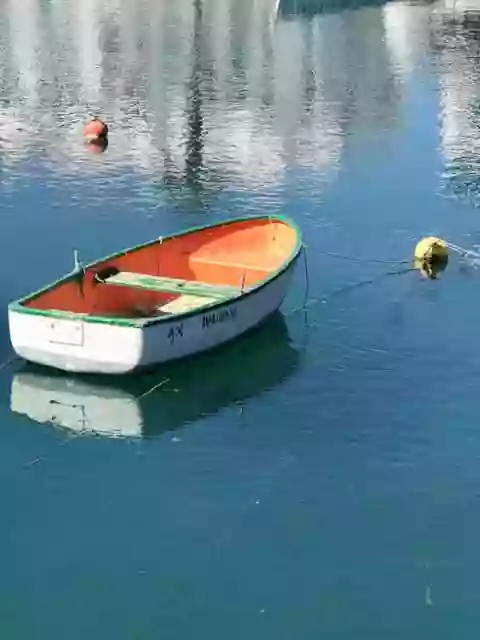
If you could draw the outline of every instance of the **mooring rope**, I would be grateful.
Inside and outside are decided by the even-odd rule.
[[[471,250],[463,248],[461,246],[445,241],[445,245],[452,250],[459,254],[463,256],[466,256],[478,259],[480,259],[480,255],[478,252]]]
[[[294,309],[285,315],[289,316],[300,312],[304,312],[318,304],[325,304],[328,300],[341,294],[376,282],[386,277],[408,273],[417,269],[414,266],[402,267],[402,265],[412,264],[410,260],[389,261],[390,269],[372,278],[372,277],[342,286],[323,296],[310,301],[310,282],[307,252],[307,245],[303,243],[304,263],[305,289],[304,300],[302,306]],[[386,264],[386,260],[365,259],[365,260],[351,258],[357,262],[374,262]],[[339,254],[333,254],[321,252],[325,255],[330,255],[334,257],[340,258],[351,259],[347,256],[343,256]]]
[[[136,396],[136,399],[141,399],[147,396],[170,381],[170,378],[167,377],[151,387],[144,392]]]
[[[303,305],[303,309],[306,309],[308,304],[309,290],[309,275],[307,255],[307,245],[303,244],[304,265],[305,281],[305,293]]]
[[[19,356],[12,352],[12,355],[3,362],[0,365],[0,370],[2,370],[4,369],[17,360],[19,360]]]
[[[401,260],[395,261],[384,259],[378,258],[363,258],[346,255],[332,252],[321,251],[320,254],[326,256],[348,261],[364,264],[372,263],[373,264],[388,264],[391,266],[397,264],[405,264],[411,261],[409,260]]]
[[[435,277],[428,273],[428,265],[440,261],[444,261],[444,269],[447,263],[448,257],[447,248],[463,257],[472,259],[472,266],[480,266],[480,252],[465,248],[450,242],[434,237],[426,237],[416,245],[414,259],[390,261],[386,259],[372,258],[363,258],[331,252],[318,252],[322,255],[363,264],[388,264],[390,268],[374,277],[345,285],[319,298],[313,300],[309,300],[310,290],[309,273],[307,251],[307,245],[303,242],[305,282],[305,294],[302,306],[294,309],[285,315],[289,316],[308,309],[318,304],[324,304],[329,300],[339,295],[366,285],[372,284],[386,277],[404,274],[421,269],[429,277]]]

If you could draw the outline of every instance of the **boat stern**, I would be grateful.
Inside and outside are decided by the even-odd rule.
[[[88,320],[80,314],[33,310],[25,308],[18,304],[11,304],[8,310],[8,319],[11,344],[16,354],[25,360],[71,372],[86,373],[127,373],[134,370],[141,365],[143,349],[143,333],[141,327],[123,326],[110,321],[99,322]]]

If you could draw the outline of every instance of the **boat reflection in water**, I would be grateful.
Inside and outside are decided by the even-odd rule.
[[[155,437],[166,431],[177,429],[234,404],[242,405],[245,401],[280,384],[293,373],[299,362],[299,351],[292,345],[284,317],[278,312],[261,327],[230,344],[200,356],[172,363],[152,373],[114,379],[96,376],[67,375],[61,372],[26,363],[13,377],[11,388],[11,412],[24,415],[39,423],[47,423],[74,431],[78,434],[90,434],[114,437]]]

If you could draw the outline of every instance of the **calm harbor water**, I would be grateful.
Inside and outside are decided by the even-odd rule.
[[[0,0],[0,250],[2,306],[71,269],[75,247],[86,261],[130,245],[193,225],[250,213],[284,212],[301,225],[307,242],[308,290],[302,261],[281,314],[257,332],[222,350],[131,380],[78,379],[15,362],[0,369],[0,637],[10,640],[243,638],[381,640],[388,638],[473,638],[480,624],[479,557],[478,553],[480,465],[480,271],[475,263],[453,256],[442,278],[433,282],[414,272],[385,276],[395,262],[410,259],[417,239],[434,233],[468,249],[480,245],[480,14],[463,2],[351,2],[336,0],[81,0]],[[92,113],[105,117],[110,127],[110,144],[104,155],[89,154],[82,145],[82,125]],[[0,355],[3,363],[11,356],[5,312],[0,327]],[[308,314],[298,311],[308,294]]]

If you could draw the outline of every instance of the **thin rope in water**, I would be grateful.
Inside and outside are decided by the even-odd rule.
[[[464,256],[469,256],[475,258],[480,259],[480,255],[478,252],[471,250],[465,249],[459,246],[449,242],[445,242],[446,246],[452,250]]]
[[[141,399],[147,396],[156,390],[170,381],[170,378],[167,377],[144,392],[136,396],[137,399]]]
[[[307,247],[304,243],[303,246],[304,261],[305,281],[305,293],[303,305],[303,309],[306,309],[308,304],[309,290],[309,274],[307,256]]]
[[[303,244],[304,260],[305,286],[305,293],[303,305],[299,308],[294,309],[285,315],[289,316],[301,312],[305,312],[312,307],[318,304],[325,304],[328,300],[341,294],[376,282],[386,277],[408,273],[417,270],[412,266],[401,268],[400,265],[411,264],[411,260],[406,260],[390,262],[390,266],[397,266],[397,268],[388,270],[387,272],[382,273],[375,277],[342,286],[326,295],[311,301],[309,299],[309,290],[310,286],[307,253],[307,245]],[[343,257],[336,253],[334,257]]]
[[[394,261],[385,259],[367,258],[360,258],[352,256],[331,252],[320,251],[319,254],[340,259],[353,262],[365,264],[371,263],[374,264],[387,264],[392,265],[399,264],[397,265],[404,264],[411,262],[408,260],[402,260]]]
[[[40,463],[48,462],[51,458],[53,453],[57,452],[57,449],[66,445],[80,436],[80,434],[75,434],[71,433],[62,440],[57,441],[56,446],[51,448],[53,449],[45,454],[36,456],[24,463],[23,462],[22,468],[27,470],[35,466]]]
[[[14,353],[2,363],[0,365],[0,371],[8,367],[9,365],[14,363],[15,361],[20,359],[19,356]]]

